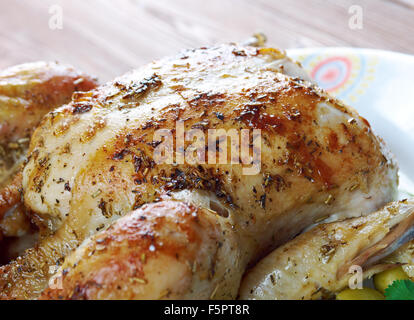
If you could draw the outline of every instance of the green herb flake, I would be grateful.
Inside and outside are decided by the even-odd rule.
[[[414,300],[414,282],[410,280],[396,280],[387,288],[385,292],[386,300]]]

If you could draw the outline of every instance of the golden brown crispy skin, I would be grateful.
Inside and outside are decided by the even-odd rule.
[[[1,121],[0,126],[0,143],[6,143],[30,136],[45,113],[68,102],[75,91],[87,91],[96,87],[96,80],[72,67],[53,62],[36,62],[15,66],[4,70],[0,72],[0,117]]]
[[[99,233],[87,241],[72,255],[67,258],[61,269],[62,273],[49,282],[53,285],[42,294],[41,299],[209,299],[213,291],[216,298],[231,298],[237,290],[240,274],[239,266],[235,263],[238,255],[237,247],[233,247],[236,243],[229,227],[219,223],[214,212],[199,208],[180,202],[167,200],[145,206],[118,220],[107,230]],[[215,287],[221,287],[214,292]]]
[[[35,131],[30,146],[30,157],[23,174],[24,203],[34,212],[38,221],[54,233],[19,260],[0,270],[0,285],[2,298],[35,298],[48,283],[47,266],[59,264],[71,250],[75,249],[86,239],[142,205],[159,200],[165,195],[224,213],[240,241],[240,277],[247,265],[254,262],[275,247],[285,242],[316,221],[328,217],[335,219],[366,214],[392,200],[396,193],[397,169],[391,157],[371,129],[367,121],[359,116],[356,111],[342,104],[306,81],[302,70],[277,49],[223,45],[218,47],[189,50],[180,55],[154,62],[87,93],[76,94],[72,102],[48,114]],[[261,129],[261,172],[254,175],[244,175],[242,164],[155,164],[153,152],[160,141],[152,138],[157,129],[175,129],[177,120],[184,121],[185,129],[200,128],[206,135],[208,129]],[[235,297],[235,291],[223,292],[218,296]],[[220,264],[227,265],[224,257]]]
[[[96,81],[90,77],[70,67],[53,62],[38,62],[19,65],[0,71],[0,220],[4,213],[19,201],[22,177],[20,172],[14,178],[13,176],[26,152],[30,136],[44,115],[49,111],[70,101],[73,92],[89,90],[96,87]]]
[[[96,80],[72,67],[54,62],[34,62],[11,67],[0,71],[0,188],[14,169],[19,167],[21,158],[25,155],[30,137],[40,121],[47,112],[70,101],[72,94],[76,91],[87,91],[96,87]]]
[[[0,71],[0,220],[3,213],[17,202],[20,196],[18,191],[21,187],[21,172],[13,178],[14,173],[18,169],[27,149],[30,136],[44,115],[49,111],[68,102],[75,91],[85,91],[96,87],[96,81],[90,77],[76,70],[72,67],[52,62],[38,62],[19,65]]]
[[[96,87],[96,80],[70,66],[52,62],[34,62],[11,67],[0,71],[0,227],[7,236],[19,236],[23,229],[27,229],[28,222],[24,223],[24,228],[18,225],[24,217],[20,209],[14,210],[21,198],[22,186],[22,163],[25,158],[31,135],[43,116],[49,111],[70,101],[72,94],[77,91],[86,91]],[[1,220],[6,211],[8,216],[7,223]]]
[[[0,189],[0,220],[2,219],[4,214],[11,208],[20,201],[22,188],[22,173],[18,172],[13,178],[12,182],[4,187],[5,188]]]

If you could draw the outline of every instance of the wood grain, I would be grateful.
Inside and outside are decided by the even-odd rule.
[[[269,44],[284,48],[316,46],[349,46],[385,49],[414,54],[414,0],[207,0],[114,0],[2,0],[0,6],[0,68],[19,63],[37,60],[57,60],[74,65],[106,81],[131,69],[154,59],[177,52],[184,48],[215,44],[220,42],[243,41],[257,31],[262,31],[267,35]],[[355,3],[363,8],[363,30],[351,30],[348,25],[349,17],[348,8]],[[50,17],[49,7],[56,4],[63,7],[63,30],[51,30],[48,25]]]

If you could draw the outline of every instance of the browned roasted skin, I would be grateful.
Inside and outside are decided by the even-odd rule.
[[[22,194],[22,164],[26,155],[31,135],[43,116],[49,111],[70,101],[72,94],[77,91],[86,91],[96,87],[96,80],[70,66],[52,62],[34,62],[11,67],[0,71],[0,232],[6,237],[13,237],[14,240],[7,245],[3,244],[2,253],[8,256],[10,248],[26,248],[30,242],[27,237],[20,237],[30,231],[30,222],[26,215],[24,205],[20,202]]]
[[[25,203],[54,234],[18,260],[0,270],[0,295],[4,298],[35,298],[47,286],[48,266],[59,264],[70,251],[78,247],[84,240],[140,206],[156,201],[167,195],[174,199],[194,203],[198,207],[213,210],[225,216],[239,242],[235,250],[240,253],[240,271],[234,277],[241,279],[243,269],[275,247],[285,242],[316,221],[329,217],[336,219],[365,214],[392,200],[395,196],[397,176],[395,163],[372,131],[368,122],[351,109],[310,84],[301,69],[276,49],[224,45],[214,48],[190,50],[178,56],[154,62],[87,93],[76,94],[72,102],[47,115],[34,134],[30,146],[30,157],[23,174],[23,190]],[[261,172],[255,175],[244,175],[242,164],[156,164],[153,157],[154,150],[160,141],[154,141],[153,136],[156,129],[175,129],[177,120],[185,121],[185,129],[200,128],[207,134],[207,129],[262,129]],[[204,295],[229,298],[237,295],[238,279],[230,290],[225,287],[216,289],[214,282],[204,288]],[[191,291],[201,292],[192,286],[182,297],[189,297]],[[72,279],[83,279],[74,268]],[[216,262],[225,265],[229,262],[224,258]]]
[[[96,80],[72,67],[53,62],[36,62],[16,66],[0,71],[0,145],[9,144],[12,142],[16,142],[20,139],[29,137],[44,115],[49,111],[68,102],[75,91],[87,91],[96,87]]]
[[[12,182],[4,187],[5,188],[0,189],[0,220],[1,220],[5,212],[11,208],[14,205],[20,201],[21,195],[20,196],[22,179],[21,171],[14,176],[14,177]]]
[[[89,76],[76,70],[72,67],[53,62],[34,62],[11,67],[0,72],[0,220],[4,213],[19,201],[21,185],[21,172],[14,177],[15,172],[17,172],[26,153],[31,135],[44,115],[51,110],[70,101],[72,94],[76,91],[86,91],[96,87],[96,81]]]
[[[118,220],[110,227],[84,243],[63,265],[63,278],[51,279],[50,283],[56,286],[45,291],[40,299],[172,299],[211,298],[210,286],[221,287],[221,292],[231,292],[237,290],[241,265],[237,265],[238,251],[234,235],[224,219],[219,222],[214,212],[177,201],[163,201],[158,203],[147,205]],[[217,298],[226,298],[221,295]]]

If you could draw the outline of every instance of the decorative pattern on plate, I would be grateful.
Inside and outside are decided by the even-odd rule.
[[[356,54],[340,55],[333,55],[322,51],[308,56],[298,56],[297,58],[310,73],[311,77],[323,88],[337,97],[352,102],[357,102],[359,97],[364,94],[366,89],[370,86],[372,82],[375,78],[376,68],[378,61],[377,57]]]

